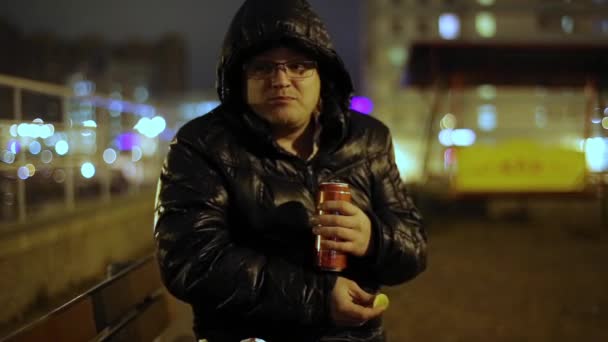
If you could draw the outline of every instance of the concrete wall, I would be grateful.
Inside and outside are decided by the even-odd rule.
[[[58,297],[70,295],[85,284],[91,284],[103,278],[108,264],[114,262],[123,262],[137,258],[153,251],[153,213],[154,195],[151,191],[114,200],[105,204],[96,203],[80,208],[74,213],[28,223],[24,225],[11,227],[0,234],[0,314],[0,326],[21,320],[25,314]]]

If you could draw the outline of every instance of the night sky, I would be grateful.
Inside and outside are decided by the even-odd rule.
[[[41,31],[49,31],[65,38],[75,38],[87,34],[100,34],[109,41],[120,42],[132,38],[148,39],[152,41],[159,38],[163,33],[172,32],[180,33],[187,41],[189,50],[190,84],[192,90],[205,89],[215,86],[215,67],[223,37],[231,19],[243,0],[108,0],[104,1],[84,0],[1,0],[0,5],[0,15],[17,28],[26,33]],[[332,36],[336,49],[344,60],[357,87],[359,83],[360,45],[359,34],[362,29],[360,22],[361,11],[360,6],[361,0],[309,0],[313,7],[325,22]]]

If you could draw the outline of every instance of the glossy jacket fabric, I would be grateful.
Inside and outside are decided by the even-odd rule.
[[[345,109],[352,86],[343,65],[329,44],[326,31],[305,1],[247,1],[236,15],[227,38],[218,70],[218,91],[223,103],[216,110],[183,126],[172,143],[163,168],[159,184],[155,223],[155,236],[163,280],[170,293],[193,306],[196,334],[212,342],[237,341],[249,337],[259,337],[271,342],[294,341],[384,341],[380,318],[355,328],[337,328],[331,324],[328,300],[336,278],[335,274],[319,272],[314,266],[313,236],[309,219],[314,214],[317,186],[322,181],[338,180],[350,184],[354,203],[367,213],[372,223],[373,254],[363,258],[351,257],[345,275],[370,292],[377,291],[381,285],[399,284],[412,278],[424,269],[426,258],[426,239],[418,213],[402,184],[394,160],[389,129],[377,120]],[[237,94],[242,83],[240,73],[242,62],[270,42],[280,42],[305,50],[320,61],[323,92],[323,110],[320,116],[321,131],[319,151],[311,160],[305,161],[282,150],[271,137],[268,124],[245,107]],[[271,21],[253,20],[260,3],[275,4],[282,12],[271,15]]]

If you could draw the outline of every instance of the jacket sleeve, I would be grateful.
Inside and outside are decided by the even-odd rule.
[[[386,285],[395,285],[410,280],[426,268],[426,246],[427,238],[422,223],[422,218],[418,210],[415,206],[402,181],[397,167],[390,133],[386,129],[386,134],[383,140],[383,147],[381,151],[370,156],[370,165],[372,177],[372,201],[373,211],[368,213],[372,226],[372,254],[368,259],[372,265],[372,270],[379,283]]]
[[[231,237],[231,230],[227,224],[227,211],[230,199],[223,177],[210,159],[205,157],[201,147],[178,138],[172,144],[162,169],[157,192],[155,220],[155,237],[160,268],[165,287],[177,298],[193,305],[208,308],[209,311],[254,319],[293,322],[303,325],[319,325],[327,319],[327,298],[335,282],[335,277],[301,269],[278,258],[265,255],[261,252],[235,242]]]

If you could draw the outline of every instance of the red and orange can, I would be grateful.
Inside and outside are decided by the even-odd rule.
[[[320,242],[327,238],[317,235],[315,240],[316,262],[318,268],[325,271],[339,272],[343,270],[347,267],[347,254],[335,250],[324,248]],[[324,182],[319,185],[319,190],[317,198],[317,211],[318,215],[330,214],[333,215],[340,215],[340,212],[334,212],[328,213],[323,211],[319,206],[326,201],[344,201],[351,202],[351,192],[348,184],[337,182]],[[335,237],[330,240],[337,241],[341,241]]]

